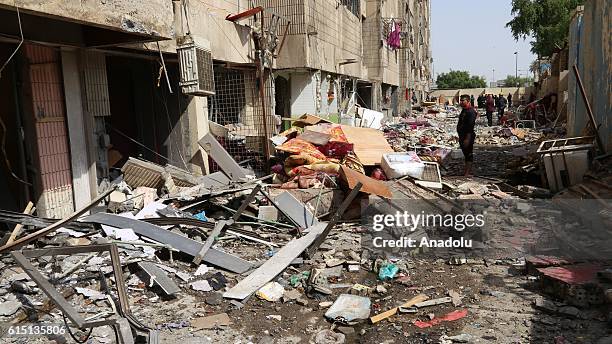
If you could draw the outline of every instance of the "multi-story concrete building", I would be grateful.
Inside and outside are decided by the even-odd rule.
[[[236,159],[257,169],[267,161],[268,138],[281,129],[283,120],[307,113],[318,114],[336,120],[356,104],[393,115],[408,108],[413,90],[417,99],[422,99],[430,81],[429,1],[425,0],[192,0],[188,1],[174,0],[111,0],[100,2],[53,2],[0,0],[0,87],[3,91],[0,133],[3,139],[0,187],[4,194],[2,209],[22,210],[29,199],[35,203],[40,216],[62,217],[85,204],[97,194],[99,185],[131,156],[174,166],[197,173],[205,173],[214,167],[196,142],[211,131]],[[210,52],[208,65],[203,64],[202,74],[209,70],[214,83],[214,94],[207,96],[185,95],[179,85],[181,77],[177,45],[185,41],[184,36],[193,37]],[[261,5],[262,11],[249,16],[234,16]]]

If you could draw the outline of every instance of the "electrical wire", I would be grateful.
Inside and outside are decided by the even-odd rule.
[[[182,0],[183,9],[185,16],[185,20],[187,27],[187,35],[191,34],[190,33],[190,27],[188,13],[188,0]]]
[[[134,139],[130,137],[126,134],[115,128],[111,125],[107,125],[114,131],[129,140],[145,149],[158,156],[166,160],[167,161],[171,161],[166,157],[162,155],[151,149],[145,145]]]
[[[76,337],[70,328],[68,324],[66,316],[64,312],[62,312],[62,315],[64,323],[66,327],[66,330],[70,336],[71,336],[74,341],[80,344],[83,344],[87,342],[92,334],[93,328],[89,328],[89,331],[86,336],[84,340],[81,340]]]
[[[0,78],[2,74],[2,72],[20,48],[24,41],[24,37],[23,34],[21,21],[19,8],[17,4],[16,0],[14,0],[14,5],[16,9],[19,27],[20,33],[20,41],[18,45],[13,52],[9,57],[5,63],[0,68]]]
[[[3,157],[7,166],[7,168],[13,178],[22,183],[29,186],[32,186],[32,184],[28,182],[23,180],[13,172],[11,164],[5,149],[6,133],[6,127],[4,122],[1,117],[0,120],[0,125],[2,132],[2,136],[0,150],[2,151]]]

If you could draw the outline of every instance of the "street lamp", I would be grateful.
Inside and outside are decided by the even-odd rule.
[[[495,69],[494,68],[492,69],[493,75],[493,80],[491,81],[496,82],[495,79]]]
[[[514,52],[515,58],[515,79],[517,83],[517,87],[521,86],[520,85],[518,78],[518,52],[516,51]]]

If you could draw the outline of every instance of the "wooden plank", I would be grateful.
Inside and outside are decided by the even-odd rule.
[[[581,95],[585,104],[588,116],[589,121],[594,132],[595,133],[596,141],[602,155],[606,153],[605,147],[602,140],[598,129],[599,129],[595,118],[582,81],[581,76],[577,68],[576,64],[572,65]]]
[[[372,194],[389,199],[392,198],[392,193],[388,187],[384,182],[369,177],[345,166],[341,164],[341,176],[347,181],[349,189],[353,189],[359,182],[363,185],[360,191],[367,193]]]
[[[370,318],[370,319],[373,324],[395,315],[400,307],[405,308],[411,307],[428,299],[427,295],[419,294],[410,300],[400,306],[396,307],[374,316]]]
[[[196,256],[194,257],[193,262],[196,265],[200,265],[201,261],[212,245],[214,243],[215,237],[219,236],[219,235],[226,225],[228,223],[224,220],[220,220],[220,221],[216,223],[214,228],[207,238],[204,244]]]
[[[17,224],[13,230],[11,234],[6,243],[7,244],[11,244],[21,232],[22,228],[23,228],[23,224]],[[34,204],[30,201],[23,212],[25,214],[32,214],[34,206]]]
[[[355,127],[343,125],[341,127],[346,137],[348,142],[353,144],[355,154],[364,166],[381,165],[382,155],[386,153],[391,153],[395,151],[393,149],[389,144],[384,136],[382,131],[376,129]]]
[[[262,287],[280,273],[309,246],[314,242],[317,237],[325,228],[328,223],[322,222],[309,228],[308,234],[302,237],[293,240],[288,243],[262,265],[248,276],[241,281],[228,291],[223,294],[223,298],[238,299],[244,299]]]

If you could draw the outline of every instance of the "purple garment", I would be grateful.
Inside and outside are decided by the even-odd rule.
[[[388,36],[387,42],[390,48],[395,49],[399,49],[401,46],[401,25],[402,24],[393,22],[392,27],[392,29]]]

